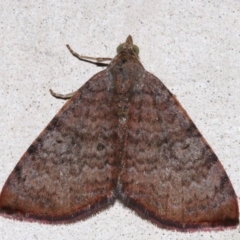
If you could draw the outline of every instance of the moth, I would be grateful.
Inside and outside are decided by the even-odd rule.
[[[26,151],[8,178],[2,190],[0,197],[0,216],[16,219],[49,223],[68,223],[84,219],[110,206],[118,199],[125,205],[130,208],[143,218],[149,220],[160,227],[182,231],[210,229],[223,229],[227,227],[235,227],[239,222],[237,197],[230,181],[218,158],[173,94],[169,91],[159,79],[145,70],[139,59],[138,53],[139,49],[133,43],[132,37],[128,36],[125,43],[120,45],[116,56],[105,69],[94,76],[73,94],[63,95],[52,92],[55,97],[70,98],[62,108]],[[88,61],[93,59],[76,54],[68,45],[71,53],[77,58]],[[111,59],[96,59],[97,63]]]

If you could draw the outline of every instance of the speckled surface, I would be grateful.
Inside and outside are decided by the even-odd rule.
[[[91,56],[112,57],[118,44],[124,41],[130,33],[133,37],[134,41],[140,48],[141,60],[146,69],[158,77],[176,96],[218,156],[229,176],[239,199],[240,193],[240,90],[240,50],[239,21],[240,5],[239,1],[230,0],[221,2],[211,1],[175,1],[134,1],[134,5],[128,1],[82,1],[78,3],[73,1],[49,2],[38,1],[18,2],[0,3],[1,48],[0,81],[0,145],[1,149],[0,166],[0,188],[17,162],[31,143],[63,105],[63,101],[54,99],[49,93],[50,87],[57,92],[67,93],[76,90],[95,73],[103,69],[93,65],[78,61],[70,55],[64,44],[68,43],[78,53]],[[0,218],[0,239],[71,239],[97,239],[238,239],[240,235],[240,227],[234,230],[214,232],[179,233],[160,229],[148,222],[143,220],[117,202],[113,207],[85,221],[69,225],[55,226],[21,222]]]

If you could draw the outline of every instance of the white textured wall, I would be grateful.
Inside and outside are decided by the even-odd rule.
[[[240,50],[240,25],[239,21],[240,11],[240,1],[236,0],[214,1],[215,0],[175,1],[152,0],[146,1],[92,1],[87,0],[81,1],[33,1],[0,1],[0,149],[0,190],[15,165],[30,144],[63,105],[63,101],[54,99],[47,91],[51,88],[57,92],[67,93],[76,90],[95,73],[103,68],[79,61],[72,57],[64,45],[68,43],[78,53],[91,56],[110,57],[114,56],[117,45],[123,42],[130,33],[140,49],[141,60],[146,69],[161,79],[164,83],[177,97],[221,160],[231,180],[239,200],[240,192]],[[113,207],[85,221],[69,225],[53,226],[22,222],[0,218],[0,239],[69,239],[195,239],[240,239],[240,229],[216,232],[179,233],[160,229],[145,221],[117,202]]]

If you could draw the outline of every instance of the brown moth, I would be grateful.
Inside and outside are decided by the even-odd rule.
[[[52,223],[67,223],[83,219],[110,206],[118,199],[142,217],[164,228],[175,229],[182,231],[212,229],[223,229],[236,226],[239,222],[237,198],[231,183],[223,167],[215,154],[173,94],[153,75],[145,70],[139,60],[137,47],[133,43],[130,35],[124,44],[120,45],[117,56],[113,59],[106,69],[96,74],[76,92],[65,96],[53,93],[57,97],[70,99],[36,139],[24,154],[8,178],[2,190],[0,197],[0,215],[14,219]],[[80,59],[92,59],[77,54],[68,46],[71,53]],[[102,61],[111,59],[96,59]]]

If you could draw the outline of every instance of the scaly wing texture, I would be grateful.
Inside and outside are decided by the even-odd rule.
[[[106,71],[102,71],[89,80],[63,107],[46,128],[32,144],[20,160],[6,182],[3,188],[0,199],[0,214],[19,219],[38,219],[46,222],[71,221],[71,219],[80,219],[109,205],[115,199],[114,194],[117,179],[116,152],[118,145],[116,131],[118,122],[117,115],[114,110],[112,102],[113,94],[111,82],[106,76]]]
[[[230,181],[219,160],[205,140],[180,104],[164,85],[154,76],[150,73],[146,73],[141,90],[133,89],[132,99],[129,105],[129,115],[126,124],[127,134],[125,145],[123,152],[123,168],[120,177],[121,195],[122,201],[145,218],[149,219],[158,225],[168,228],[186,229],[197,228],[206,228],[226,226],[234,226],[238,224],[238,207],[236,195],[233,189]]]

